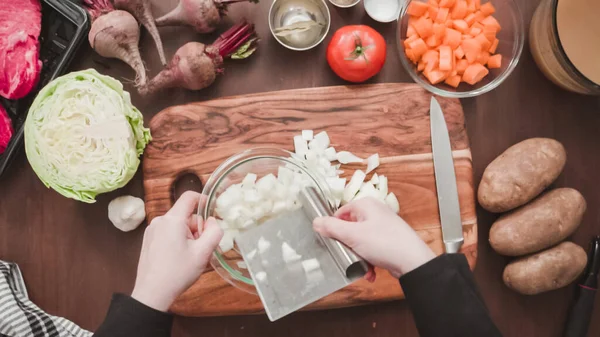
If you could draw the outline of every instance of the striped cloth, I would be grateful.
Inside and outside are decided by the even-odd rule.
[[[21,272],[16,264],[4,262],[0,260],[0,337],[87,337],[92,336],[91,332],[82,329],[73,323],[63,318],[49,315],[43,311],[29,300]]]

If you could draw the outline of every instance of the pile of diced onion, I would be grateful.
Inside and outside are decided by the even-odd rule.
[[[242,231],[258,225],[267,220],[285,212],[292,211],[302,207],[298,198],[299,191],[315,183],[293,164],[278,167],[277,177],[271,173],[260,178],[254,173],[248,173],[241,183],[229,186],[217,199],[215,212],[225,235],[219,244],[223,253],[233,250],[235,237]],[[301,135],[295,136],[293,141],[295,150],[293,158],[304,163],[310,172],[324,178],[334,199],[330,201],[338,207],[349,202],[367,197],[371,197],[385,203],[398,214],[400,205],[394,193],[388,193],[388,180],[386,176],[373,174],[369,181],[365,181],[368,175],[379,166],[379,154],[374,154],[366,159],[367,171],[355,170],[349,182],[340,176],[345,172],[340,169],[342,164],[365,163],[365,160],[347,151],[338,152],[331,146],[328,134],[324,131],[314,135],[312,130],[303,130]]]

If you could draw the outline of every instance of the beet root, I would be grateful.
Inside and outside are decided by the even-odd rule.
[[[114,4],[116,8],[128,11],[131,14],[136,18],[138,22],[142,24],[150,34],[154,41],[158,51],[161,62],[163,65],[167,65],[162,41],[154,20],[154,18],[151,9],[151,5],[148,0],[114,0]]]
[[[147,81],[146,72],[138,47],[140,34],[139,25],[135,18],[129,13],[125,11],[115,9],[110,0],[83,0],[84,6],[90,14],[92,18],[92,24],[88,35],[88,39],[91,47],[100,55],[107,58],[116,58],[122,60],[135,70],[136,74],[136,78],[135,82],[136,86],[144,86]]]
[[[190,42],[179,48],[169,65],[155,77],[145,86],[137,87],[141,95],[149,95],[166,88],[180,87],[192,90],[201,90],[211,85],[215,80],[218,74],[223,72],[222,64],[224,59],[229,57],[239,59],[249,57],[257,49],[253,46],[257,40],[253,25],[243,22],[233,27],[220,36],[212,45],[208,46],[198,42]]]
[[[214,31],[220,22],[222,17],[226,14],[228,5],[233,3],[242,2],[258,2],[258,0],[180,0],[176,8],[156,20],[156,26],[163,26],[186,25],[193,27],[199,33],[209,33]]]

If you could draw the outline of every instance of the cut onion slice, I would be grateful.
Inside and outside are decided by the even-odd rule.
[[[354,172],[354,173],[349,183],[345,188],[342,200],[346,203],[352,200],[357,193],[360,189],[366,177],[366,175],[362,170],[358,170]]]
[[[395,194],[392,192],[393,193],[389,193],[385,199],[386,204],[396,213],[398,214],[400,210],[400,208],[398,200]]]
[[[308,148],[306,140],[304,140],[302,136],[295,136],[294,139],[294,143],[295,153],[300,156],[304,157],[308,151]]]
[[[265,237],[260,237],[257,244],[258,250],[260,254],[262,254],[267,251],[270,247],[271,246],[270,242],[265,239],[263,238]]]
[[[302,138],[307,142],[312,140],[313,138],[313,130],[302,130]]]
[[[325,150],[324,155],[325,153],[325,158],[330,161],[336,161],[337,159],[337,154],[335,148],[331,147],[329,147]]]
[[[366,174],[368,174],[379,166],[380,163],[379,158],[379,154],[374,154],[367,158],[367,167]]]
[[[374,174],[371,179],[370,182],[374,185],[378,185],[379,181],[379,177],[377,173],[374,173]]]
[[[330,139],[327,133],[328,132],[322,131],[314,136],[314,140],[315,140],[319,143],[319,147],[323,150],[327,149],[330,145]]]
[[[298,261],[303,257],[297,253],[287,242],[283,242],[282,247],[282,254],[284,262],[288,263],[292,263]]]
[[[356,163],[362,163],[363,159],[347,151],[341,151],[337,153],[336,157],[339,162],[343,164]]]

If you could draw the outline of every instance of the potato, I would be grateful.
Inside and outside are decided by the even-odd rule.
[[[532,138],[521,142],[509,148],[491,163],[484,172],[478,191],[478,199],[481,206],[491,212],[505,212],[523,205],[537,196],[557,178],[563,169],[566,161],[566,152],[561,143],[553,139],[541,138]]]
[[[570,284],[581,274],[585,267],[587,262],[587,255],[583,248],[571,242],[563,242],[557,246],[530,256],[520,258],[507,265],[504,271],[503,276],[504,283],[513,290],[522,294],[529,295],[533,295],[564,287]]]
[[[500,217],[491,227],[489,237],[490,244],[498,254],[510,256],[520,256],[536,252],[550,247],[562,241],[572,234],[579,226],[586,208],[586,201],[578,191],[570,188],[559,188],[545,193],[530,203]]]

